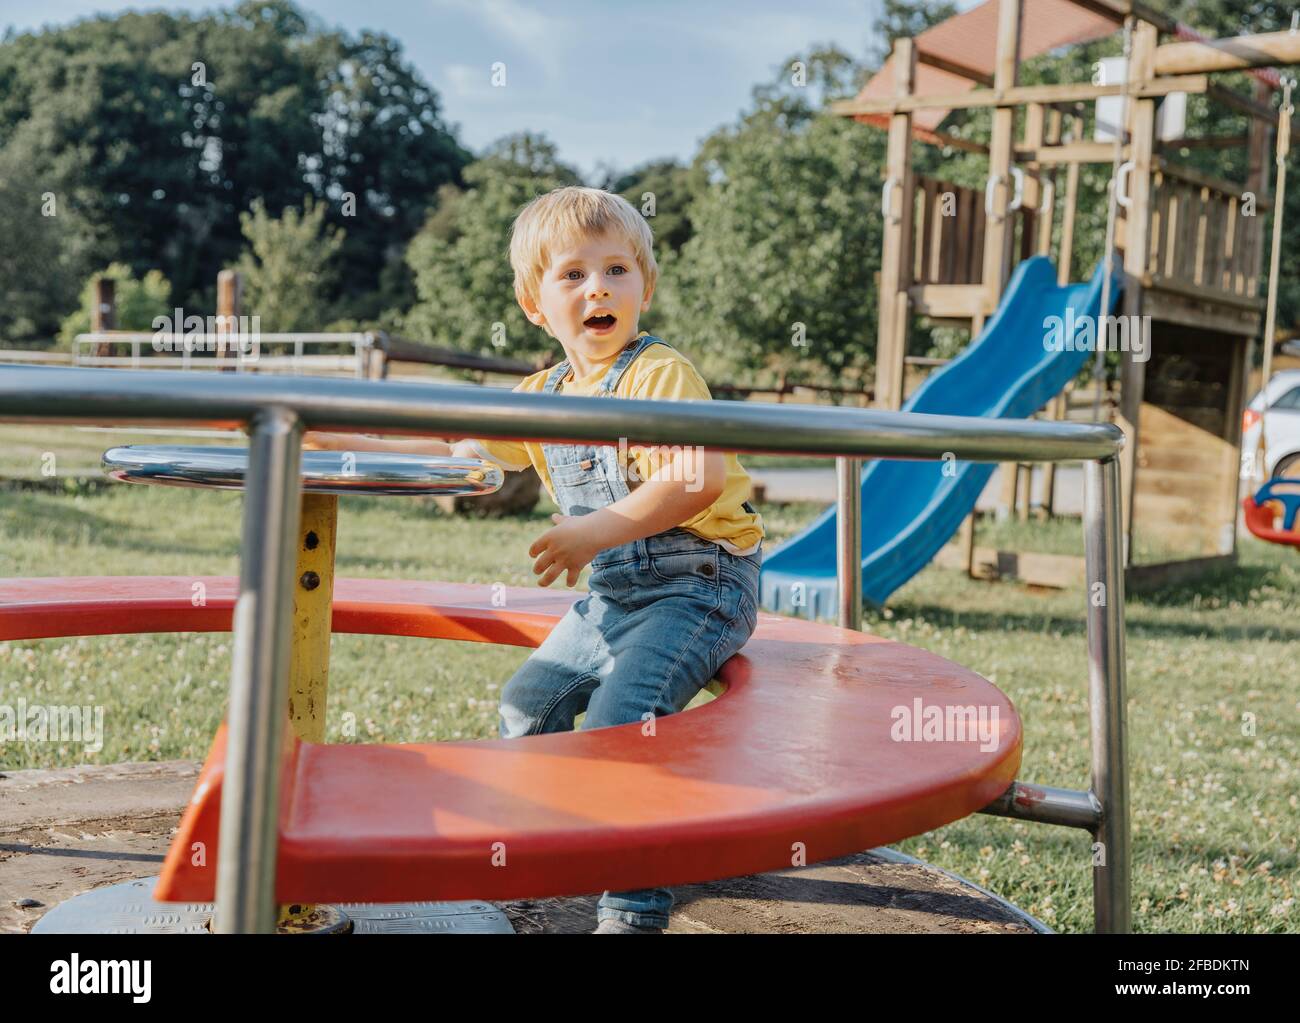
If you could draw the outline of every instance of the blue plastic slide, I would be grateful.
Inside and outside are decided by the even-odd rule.
[[[1100,309],[1104,263],[1087,283],[1058,287],[1056,270],[1049,259],[1035,256],[1017,267],[1000,306],[979,337],[951,362],[931,375],[902,407],[907,412],[1024,419],[1039,410],[1071,380],[1089,358]],[[967,517],[994,471],[994,464],[923,462],[890,460],[866,463],[861,479],[863,599],[878,605],[928,563]],[[832,618],[836,612],[836,507],[832,506],[805,530],[770,553],[763,562],[761,578],[762,605],[769,610],[814,618]],[[1120,283],[1112,283],[1111,298],[1118,298]]]

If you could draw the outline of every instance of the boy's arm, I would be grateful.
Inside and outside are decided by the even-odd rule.
[[[664,463],[628,496],[589,514],[578,517],[555,516],[560,522],[541,536],[528,551],[535,558],[534,573],[542,576],[538,585],[547,586],[567,571],[567,586],[575,586],[581,570],[602,550],[657,534],[688,520],[716,501],[725,488],[726,466],[724,452],[705,452],[698,448],[686,448]]]

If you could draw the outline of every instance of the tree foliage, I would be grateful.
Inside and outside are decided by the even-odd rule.
[[[114,281],[114,301],[116,316],[116,330],[153,331],[155,318],[161,316],[171,317],[173,312],[171,284],[159,270],[150,270],[141,278],[137,278],[127,264],[113,263],[99,273],[91,275],[84,285],[77,308],[63,319],[59,333],[60,343],[65,350],[71,350],[76,335],[89,332],[91,328],[91,308],[95,298],[95,280],[102,275]]]
[[[235,260],[241,244],[239,217],[258,198],[274,211],[299,202],[305,192],[326,206],[328,221],[347,230],[348,297],[363,310],[387,261],[400,260],[402,246],[418,228],[439,186],[459,180],[459,170],[470,157],[442,122],[438,97],[403,57],[399,43],[387,36],[365,32],[357,39],[315,24],[288,0],[268,0],[196,16],[159,12],[90,18],[65,27],[6,37],[0,45],[0,142],[27,155],[33,180],[81,218],[83,239],[93,263],[126,262],[139,274],[156,266],[174,281],[180,302],[200,304],[219,270]]]
[[[401,323],[403,331],[414,338],[464,350],[516,358],[527,358],[555,352],[555,342],[523,316],[514,295],[512,273],[508,259],[509,228],[524,203],[554,188],[581,183],[577,172],[560,162],[554,146],[542,136],[524,133],[502,138],[464,171],[465,189],[445,188],[440,194],[439,207],[409,246],[407,259],[414,277],[418,299]]]
[[[0,231],[0,348],[23,339],[48,338],[57,332],[61,314],[72,308],[88,268],[83,229],[74,210],[42,186],[42,182],[30,171],[29,141],[0,149],[0,210],[4,211],[3,227]]]
[[[306,196],[301,211],[290,206],[279,218],[271,217],[261,199],[254,201],[251,211],[239,217],[248,246],[237,264],[243,278],[242,314],[259,316],[261,330],[270,332],[321,331],[333,318],[330,299],[337,276],[337,257],[344,246],[345,232],[325,223],[326,206]]]
[[[754,89],[753,108],[734,126],[717,131],[705,141],[691,168],[692,195],[689,216],[694,233],[666,268],[660,299],[667,338],[691,352],[711,378],[732,382],[743,376],[770,380],[783,369],[798,378],[824,380],[847,371],[864,372],[874,350],[876,310],[874,276],[880,262],[881,224],[869,211],[878,192],[884,145],[883,134],[823,112],[826,102],[855,93],[864,70],[843,52],[829,47],[786,62],[773,80]]]

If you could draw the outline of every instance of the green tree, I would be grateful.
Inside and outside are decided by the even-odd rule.
[[[344,244],[344,232],[325,223],[326,206],[306,195],[301,212],[290,206],[277,218],[272,217],[261,200],[255,200],[251,211],[239,217],[248,246],[237,263],[244,282],[242,313],[259,316],[261,329],[270,332],[319,331],[333,319],[330,297],[337,275],[336,260]]]
[[[555,354],[557,343],[523,316],[513,292],[513,276],[507,255],[510,224],[526,202],[554,188],[581,183],[577,172],[560,162],[554,146],[543,137],[526,133],[504,137],[464,171],[466,189],[446,188],[440,195],[439,207],[409,246],[407,256],[419,298],[402,321],[402,330],[413,338],[464,350],[516,358]]]
[[[656,259],[662,258],[666,252],[677,253],[693,233],[689,212],[691,196],[689,169],[672,159],[651,161],[623,174],[608,176],[600,187],[621,195],[646,216],[656,242]]]
[[[377,283],[421,223],[440,185],[458,182],[460,168],[471,158],[443,123],[437,94],[406,61],[396,40],[370,32],[355,38],[312,21],[288,0],[250,3],[199,15],[154,12],[85,19],[69,26],[5,37],[0,44],[0,145],[21,147],[42,190],[55,191],[82,217],[85,244],[95,265],[124,261],[138,274],[157,266],[174,282],[182,305],[200,305],[218,270],[234,261],[241,246],[239,216],[259,197],[273,211],[298,203],[305,192],[327,206],[326,220],[347,230],[345,297],[363,311],[373,301]]]
[[[88,267],[82,239],[84,225],[79,224],[67,196],[52,192],[32,173],[24,145],[12,145],[0,150],[0,209],[4,209],[4,226],[0,234],[0,348],[21,341],[50,338],[58,332],[61,313],[73,307]]]
[[[114,263],[85,282],[78,307],[63,319],[59,334],[60,345],[66,350],[71,350],[76,335],[89,332],[91,328],[90,310],[95,297],[95,280],[102,275],[114,280],[114,301],[116,313],[116,330],[153,331],[155,318],[162,316],[171,317],[173,313],[171,284],[159,270],[151,270],[138,279],[129,266],[122,263]]]
[[[879,193],[885,134],[824,112],[824,103],[855,94],[864,71],[843,51],[826,49],[786,61],[774,80],[754,89],[754,107],[737,125],[720,130],[705,141],[691,168],[693,199],[688,212],[694,231],[678,259],[666,260],[658,299],[667,339],[689,350],[708,378],[719,382],[770,381],[783,369],[799,380],[865,375],[874,354],[876,337],[875,277],[880,262],[881,224],[869,211]]]

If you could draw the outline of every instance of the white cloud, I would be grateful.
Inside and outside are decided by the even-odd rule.
[[[449,93],[459,98],[471,99],[484,98],[492,88],[490,67],[461,64],[450,64],[441,69],[447,84]]]
[[[520,49],[541,67],[549,81],[554,82],[561,78],[566,53],[574,42],[584,38],[583,32],[575,30],[572,18],[558,18],[515,0],[434,0],[434,7],[457,11],[474,17],[490,32]],[[503,54],[497,59],[508,60],[509,54]]]

